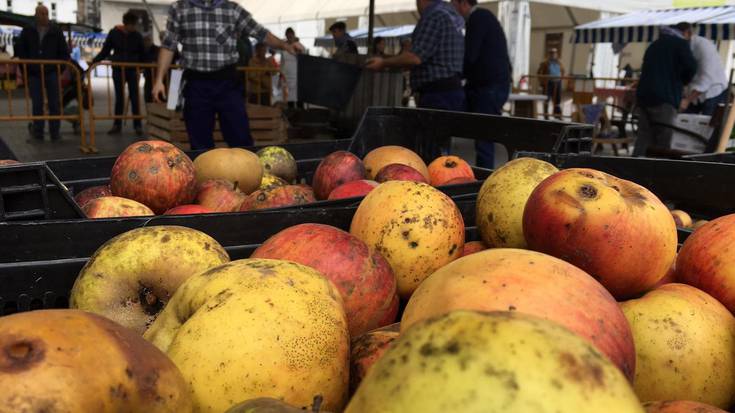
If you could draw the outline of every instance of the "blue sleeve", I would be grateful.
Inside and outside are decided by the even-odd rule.
[[[93,64],[99,62],[105,59],[110,55],[112,47],[112,43],[111,41],[114,34],[114,28],[108,34],[103,45],[102,50],[98,54],[93,60]]]
[[[488,18],[489,16],[478,14],[482,11],[476,11],[473,16],[471,16],[466,35],[467,43],[466,41],[465,60],[465,64],[475,64],[480,59],[482,51],[483,40],[492,27],[492,19]]]
[[[437,48],[437,40],[439,37],[439,28],[438,19],[430,17],[425,20],[420,21],[413,32],[411,52],[417,55],[423,63],[435,55]]]

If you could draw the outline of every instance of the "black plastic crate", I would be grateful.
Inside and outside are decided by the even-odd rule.
[[[26,163],[28,164],[9,165],[0,167],[0,221],[14,221],[52,219],[71,219],[80,218],[84,216],[81,210],[71,197],[67,189],[55,176],[44,163]]]
[[[248,258],[255,249],[271,236],[282,230],[301,223],[321,223],[348,230],[357,207],[282,211],[265,211],[259,214],[224,214],[213,220],[205,216],[163,216],[150,219],[142,218],[83,221],[72,227],[65,222],[46,222],[33,225],[12,225],[5,228],[0,251],[3,255],[0,259],[0,316],[16,312],[44,308],[62,308],[68,306],[69,293],[79,272],[91,255],[105,242],[115,236],[136,228],[160,225],[180,225],[200,230],[210,235],[225,247],[233,260]],[[467,241],[478,240],[477,230],[473,228],[475,217],[475,199],[471,195],[469,199],[456,201],[467,226]],[[13,249],[18,254],[10,256],[6,247],[16,244],[19,239],[24,239],[25,249]]]
[[[361,158],[375,148],[387,145],[400,145],[417,152],[427,163],[441,155],[441,148],[446,145],[450,138],[464,138],[497,143],[505,147],[510,156],[518,151],[528,151],[554,153],[582,153],[589,152],[591,147],[592,126],[564,122],[435,110],[402,108],[384,108],[374,107],[367,110],[354,136],[349,150]]]
[[[717,162],[722,163],[735,164],[735,152],[726,152],[724,153],[713,153],[690,155],[684,156],[683,159],[688,160],[704,162]]]

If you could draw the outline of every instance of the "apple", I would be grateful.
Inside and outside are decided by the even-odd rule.
[[[558,257],[579,267],[597,279],[618,299],[627,299],[649,290],[668,272],[675,259],[678,242],[677,229],[669,210],[655,195],[640,185],[591,169],[566,169],[552,175],[541,182],[534,190],[526,203],[523,218],[523,232],[528,245],[532,249]]]
[[[223,179],[211,179],[203,182],[200,186],[196,198],[196,203],[214,212],[234,212],[239,211],[240,207],[247,197],[234,183]]]

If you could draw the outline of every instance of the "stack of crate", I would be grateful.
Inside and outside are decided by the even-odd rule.
[[[275,145],[284,143],[287,139],[287,125],[280,108],[248,104],[247,111],[250,122],[251,134],[256,145]],[[151,138],[165,140],[188,149],[189,142],[185,124],[181,112],[168,110],[163,103],[148,103],[147,108],[147,133]],[[215,122],[214,140],[217,147],[226,147],[219,125],[219,121]]]

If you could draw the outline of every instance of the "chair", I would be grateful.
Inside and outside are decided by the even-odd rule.
[[[619,156],[619,145],[623,145],[626,151],[629,152],[629,145],[633,143],[633,138],[613,136],[611,129],[612,125],[606,110],[609,105],[605,103],[593,103],[595,97],[593,92],[573,92],[573,104],[576,109],[572,119],[577,122],[594,125],[592,140],[592,154],[596,153],[607,144],[611,145],[615,156]]]

